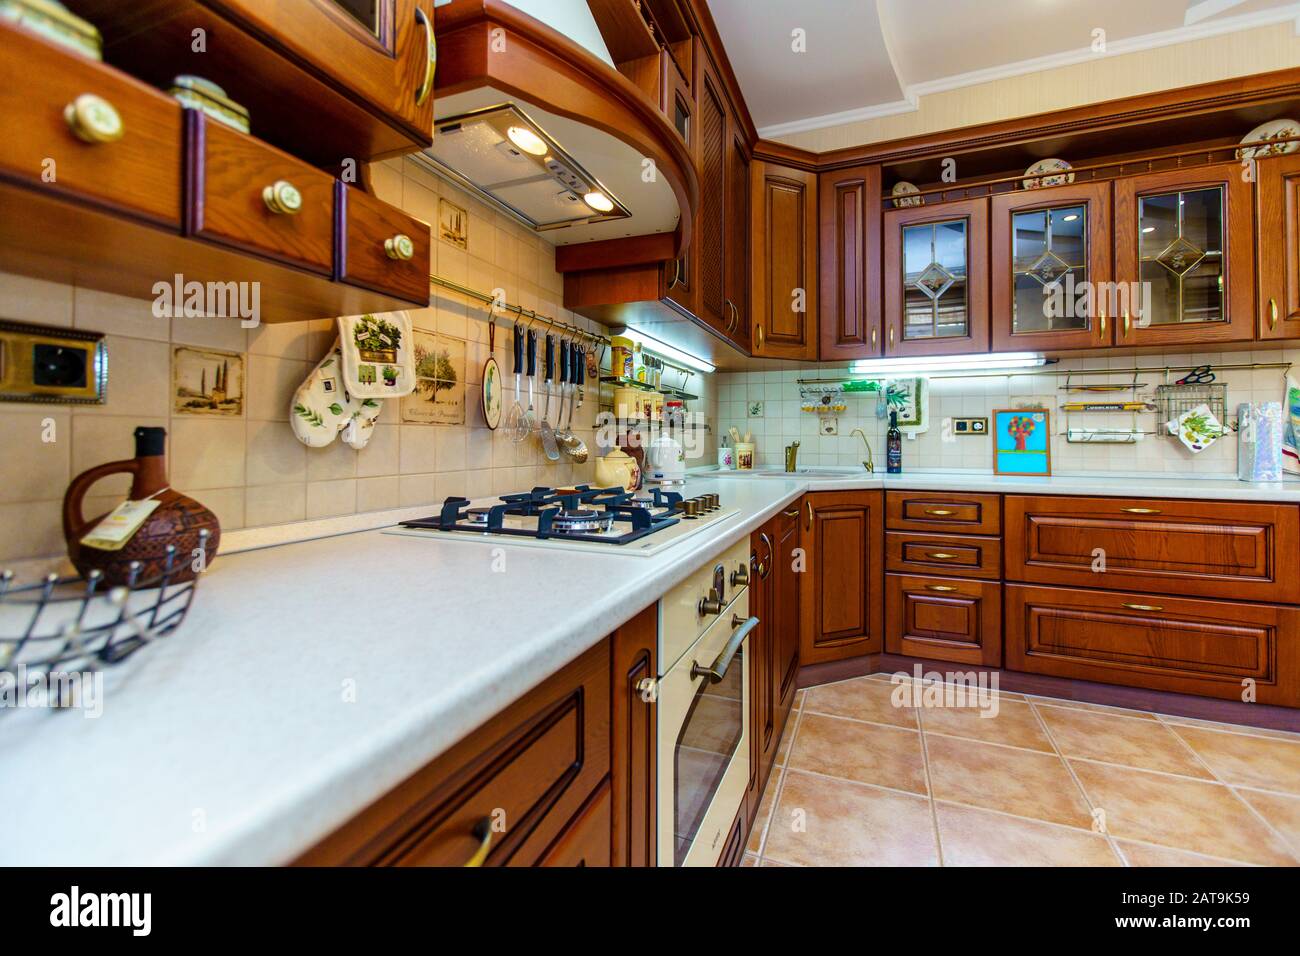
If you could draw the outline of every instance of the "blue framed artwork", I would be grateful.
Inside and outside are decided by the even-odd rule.
[[[1051,475],[1050,446],[1050,411],[1044,407],[993,410],[994,473],[1001,475],[1046,476]]]

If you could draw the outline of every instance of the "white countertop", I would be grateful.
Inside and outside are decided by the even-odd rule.
[[[368,525],[375,528],[437,507],[232,533],[199,588],[190,616],[178,633],[104,673],[104,703],[101,717],[27,709],[0,712],[0,777],[7,787],[5,840],[0,841],[0,864],[274,864],[288,861],[596,642],[805,491],[876,487],[1003,492],[1044,492],[1300,501],[1300,483],[1261,487],[1227,479],[1089,477],[1026,479],[948,473],[894,476],[840,475],[816,469],[798,476],[693,475],[686,493],[718,492],[741,513],[653,557],[538,549],[397,536],[367,530],[281,545],[282,540]],[[499,546],[506,561],[494,571],[493,553]]]

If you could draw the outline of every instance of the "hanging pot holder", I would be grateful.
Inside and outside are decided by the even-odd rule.
[[[398,398],[411,394],[415,386],[415,364],[412,321],[407,311],[338,317],[344,386],[351,397],[375,399]]]
[[[338,341],[310,374],[294,395],[290,418],[295,437],[310,447],[325,447],[341,433],[344,441],[355,449],[365,448],[382,407],[377,399],[357,397],[350,394],[345,383],[340,345]]]

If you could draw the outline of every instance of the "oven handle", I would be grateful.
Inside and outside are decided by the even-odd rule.
[[[738,615],[733,614],[732,624],[735,629],[727,643],[709,668],[701,667],[698,662],[692,661],[691,677],[707,676],[711,682],[716,683],[724,679],[734,657],[741,645],[750,633],[759,623],[759,618],[753,617],[743,620]]]

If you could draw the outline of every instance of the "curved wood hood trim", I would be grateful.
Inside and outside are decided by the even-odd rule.
[[[615,137],[654,161],[658,174],[664,176],[678,199],[681,216],[673,256],[687,246],[699,201],[699,178],[687,147],[668,120],[631,81],[573,41],[502,0],[457,0],[437,9],[435,23],[439,56],[434,95],[447,96],[489,85],[549,111],[582,122]],[[576,249],[596,243],[586,243],[563,248]],[[491,52],[490,45],[502,46],[503,50]]]

